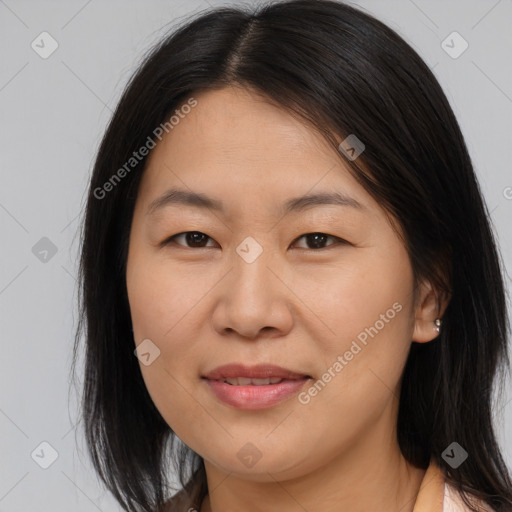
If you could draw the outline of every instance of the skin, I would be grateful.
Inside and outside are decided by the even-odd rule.
[[[427,342],[438,336],[433,321],[440,315],[434,289],[427,280],[420,283],[415,295],[411,261],[383,209],[350,175],[341,157],[307,124],[248,89],[230,87],[194,95],[198,103],[152,150],[139,189],[130,236],[126,279],[136,345],[148,337],[161,352],[151,365],[139,365],[151,399],[174,432],[204,459],[209,490],[200,512],[261,511],[411,511],[425,471],[410,465],[402,456],[395,436],[401,375],[412,341]],[[241,410],[219,401],[200,376],[220,365],[233,362],[276,364],[313,377],[306,390],[347,350],[365,328],[371,326],[397,302],[402,308],[307,405],[293,397],[265,410]],[[173,186],[202,193],[224,202],[225,213],[190,206],[170,205],[147,215],[148,204]],[[306,193],[335,190],[350,196],[363,205],[364,209],[323,204],[283,216],[278,209],[283,201]],[[248,235],[254,238],[264,250],[256,260],[248,264],[235,250]],[[250,441],[262,456],[252,467],[246,467],[236,454]],[[163,246],[161,241],[190,230],[208,235],[195,244],[181,235]],[[308,233],[330,234],[317,246]]]

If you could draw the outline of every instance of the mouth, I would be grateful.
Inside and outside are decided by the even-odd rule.
[[[224,403],[237,408],[248,409],[264,409],[275,405],[294,395],[312,378],[310,375],[297,372],[274,365],[266,365],[248,366],[236,363],[219,367],[202,376],[215,396]]]

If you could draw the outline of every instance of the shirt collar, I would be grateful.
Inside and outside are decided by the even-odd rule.
[[[440,469],[432,458],[422,481],[413,510],[413,512],[443,512],[444,491],[445,483],[444,477]]]

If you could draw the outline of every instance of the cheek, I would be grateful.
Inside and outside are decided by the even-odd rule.
[[[156,257],[142,250],[138,252],[134,250],[130,255],[127,267],[127,287],[134,332],[137,341],[146,338],[159,340],[161,344],[171,335],[180,321],[198,302],[204,287],[191,276],[181,272],[179,268],[174,268],[170,263],[160,256]]]
[[[158,348],[160,354],[148,365],[140,363],[141,373],[148,392],[155,405],[171,428],[184,433],[192,420],[202,418],[200,408],[189,396],[186,383],[196,376],[195,367],[200,356],[199,347],[189,341],[197,337],[190,333],[197,327],[189,313],[198,302],[204,291],[200,285],[182,272],[141,249],[135,248],[129,253],[126,280],[136,346],[146,339],[150,339]]]
[[[304,394],[304,401],[312,404],[311,418],[325,418],[324,408],[336,403],[343,404],[342,410],[332,409],[333,420],[337,425],[352,428],[346,421],[348,411],[351,421],[368,419],[368,415],[380,414],[391,396],[392,391],[397,388],[410,346],[413,327],[411,321],[414,312],[412,292],[413,278],[407,255],[400,247],[391,252],[361,251],[357,258],[335,271],[330,270],[331,279],[327,279],[327,275],[307,281],[302,290],[304,298],[308,288],[311,292],[308,299],[323,322],[317,322],[320,327],[316,333],[309,333],[316,341],[316,350],[322,361],[320,382],[312,392],[311,400]]]
[[[301,278],[294,281],[294,292],[309,306],[312,313],[310,323],[306,325],[317,340],[322,340],[323,351],[332,354],[349,348],[351,341],[359,338],[362,342],[377,330],[381,339],[392,339],[409,336],[412,301],[412,273],[406,253],[399,247],[386,252],[371,248],[358,251],[335,266],[320,267],[314,272],[305,272]]]
[[[203,308],[206,302],[201,300],[213,284],[197,278],[197,274],[189,271],[185,272],[163,255],[155,255],[144,248],[134,247],[128,258],[126,281],[134,334],[135,345],[139,345],[143,340],[149,339],[158,347],[159,355],[150,366],[140,365],[148,390],[157,404],[165,404],[169,396],[178,396],[180,389],[179,383],[191,377],[191,369],[195,370],[202,354],[200,330],[203,324],[197,321],[197,316],[206,314]],[[177,383],[170,375],[176,377]]]

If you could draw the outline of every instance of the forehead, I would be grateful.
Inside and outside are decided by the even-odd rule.
[[[315,129],[286,110],[271,103],[263,96],[250,90],[231,87],[192,95],[197,102],[196,106],[180,116],[179,120],[150,153],[139,192],[151,202],[172,186],[197,192],[212,191],[212,196],[243,200],[247,206],[253,201],[265,200],[282,203],[287,198],[302,196],[309,192],[338,192],[352,197],[360,203],[372,203],[372,200],[347,169],[342,158]]]
[[[200,138],[195,144],[202,149],[231,156],[242,151],[256,160],[264,160],[268,157],[290,160],[296,159],[300,153],[316,148],[317,152],[332,152],[325,141],[312,127],[283,107],[277,106],[266,97],[252,90],[229,86],[222,89],[202,92],[195,96],[197,105],[189,114],[185,115],[178,125],[169,134],[168,140],[173,138],[176,146],[184,139],[191,143],[190,138]]]
[[[334,149],[310,126],[283,107],[279,107],[269,102],[267,98],[251,90],[238,87],[228,87],[221,89],[201,92],[193,95],[197,105],[179,117],[173,116],[177,123],[168,132],[163,134],[163,139],[152,152],[150,160],[161,160],[172,156],[173,160],[186,160],[188,164],[200,160],[210,159],[216,163],[220,161],[225,165],[232,162],[246,167],[251,163],[273,162],[281,167],[314,153],[316,158],[333,160]],[[260,166],[260,173],[264,173],[265,168]],[[233,174],[238,171],[234,167]]]

